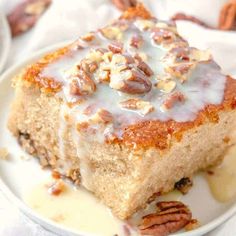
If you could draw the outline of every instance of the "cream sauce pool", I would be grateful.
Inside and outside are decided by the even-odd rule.
[[[121,236],[125,236],[125,232],[128,230],[130,232],[130,236],[139,235],[126,223],[113,216],[110,210],[102,204],[93,195],[81,188],[77,188],[73,187],[69,184],[65,183],[65,189],[60,195],[53,195],[48,192],[48,187],[54,180],[48,180],[36,186],[28,192],[25,193],[24,202],[42,216],[51,220],[74,231],[83,235],[110,236],[118,235]]]
[[[132,216],[133,217],[126,222],[118,219],[111,213],[110,209],[105,206],[96,198],[86,190],[80,187],[74,187],[70,184],[66,182],[62,182],[66,185],[64,191],[58,195],[53,195],[49,193],[49,186],[56,180],[48,179],[25,192],[23,198],[26,204],[34,210],[40,215],[79,234],[85,235],[108,236],[136,236],[140,235],[137,230],[136,226],[140,223],[141,217],[156,211],[156,201],[154,201],[145,208]],[[179,191],[175,190],[157,199],[158,201],[162,200],[169,201],[177,201],[182,198],[182,194]]]
[[[234,200],[236,197],[236,146],[235,146],[228,151],[223,162],[220,166],[210,169],[206,174],[206,178],[208,182],[211,192],[215,199],[221,202],[228,202]]]

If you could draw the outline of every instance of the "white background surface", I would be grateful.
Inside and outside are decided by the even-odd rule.
[[[54,43],[60,42],[69,39],[74,39],[86,32],[97,28],[105,24],[120,14],[112,5],[109,0],[54,0],[52,5],[40,20],[34,29],[20,37],[14,39],[6,68],[26,57],[37,50]],[[221,66],[223,71],[232,75],[236,75],[236,32],[224,32],[205,29],[197,25],[187,22],[178,22],[178,28],[180,33],[189,40],[191,44],[201,48],[209,48],[212,52],[215,59]],[[160,18],[166,19],[175,13],[179,11],[194,15],[205,21],[213,26],[217,26],[218,17],[221,6],[227,1],[223,0],[143,0],[149,9],[150,8],[154,15]],[[0,191],[0,236],[49,236],[53,235],[27,219],[16,209],[2,196]],[[223,225],[207,236],[236,236],[236,215]],[[0,5],[5,13],[11,10],[19,0],[0,0]]]

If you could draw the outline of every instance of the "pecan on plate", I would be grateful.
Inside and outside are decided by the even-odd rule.
[[[219,29],[224,30],[235,30],[236,28],[236,0],[229,0],[223,7],[221,10],[220,14],[219,21],[218,25]]]
[[[157,205],[158,211],[155,213],[144,216],[140,225],[139,226],[140,232],[142,235],[146,235],[165,236],[171,233],[173,233],[181,229],[191,221],[192,217],[192,215],[188,207],[181,202],[177,201],[171,201],[167,202],[163,201],[164,202],[158,202]]]
[[[25,1],[16,6],[10,13],[7,17],[11,29],[12,35],[13,37],[25,32],[32,28],[40,17],[45,11],[51,3],[51,0],[25,0]]]
[[[135,0],[112,0],[112,2],[119,10],[124,11],[128,9],[130,7],[135,7],[137,3],[137,1]]]

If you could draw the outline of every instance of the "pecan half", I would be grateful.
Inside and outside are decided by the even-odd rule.
[[[147,76],[138,70],[134,68],[130,70],[125,70],[115,74],[111,75],[110,80],[110,87],[119,91],[130,94],[142,94],[146,93],[150,91],[152,87],[152,83],[151,82],[147,77]]]
[[[92,79],[87,75],[87,73],[82,70],[79,70],[77,75],[75,77],[71,82],[70,87],[70,93],[73,95],[79,95],[77,96],[85,95],[89,95],[96,91],[96,85]]]
[[[51,3],[51,0],[26,0],[15,7],[10,13],[7,17],[11,29],[12,35],[13,37],[21,34],[22,33],[27,31],[32,28],[40,17],[48,7]]]
[[[229,0],[223,7],[221,10],[220,14],[219,21],[218,25],[219,29],[224,30],[232,30],[236,29],[236,0]]]
[[[135,7],[137,3],[137,1],[135,0],[112,0],[113,3],[119,10],[124,11],[128,9],[130,7]]]
[[[169,202],[158,202],[157,205],[158,211],[155,213],[144,216],[140,225],[139,224],[140,233],[143,235],[147,235],[164,236],[177,231],[181,229],[191,221],[192,215],[188,207],[181,202],[177,201],[171,201]]]

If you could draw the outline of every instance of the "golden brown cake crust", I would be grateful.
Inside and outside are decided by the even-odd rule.
[[[172,120],[164,121],[154,120],[138,122],[132,125],[129,125],[123,128],[123,134],[121,137],[109,140],[109,143],[116,143],[137,148],[146,148],[155,147],[161,150],[167,149],[170,145],[169,140],[174,137],[178,141],[180,141],[183,133],[191,128],[196,127],[208,121],[213,122],[218,122],[218,112],[222,110],[231,110],[236,108],[236,81],[229,76],[227,76],[224,97],[221,105],[208,105],[198,113],[197,117],[193,121],[183,122],[179,122]],[[61,88],[61,84],[52,78],[38,76],[43,69],[49,64],[59,59],[64,55],[68,53],[73,44],[66,47],[59,49],[55,52],[48,54],[36,63],[28,67],[21,78],[22,79],[31,83],[39,87],[45,92],[58,92]],[[140,4],[134,8],[130,8],[120,17],[124,19],[131,19],[137,17],[141,17],[145,19],[151,18],[150,13]]]
[[[236,80],[228,76],[226,81],[226,85],[225,90],[224,99],[221,105],[210,105],[206,106],[204,110],[200,111],[198,115],[194,121],[186,122],[178,122],[171,120],[165,122],[156,120],[149,121],[139,122],[133,125],[128,126],[124,128],[124,132],[122,138],[118,139],[118,138],[108,142],[123,144],[139,148],[144,148],[155,147],[161,150],[163,150],[169,147],[169,143],[168,140],[173,137],[180,141],[182,136],[182,133],[192,128],[200,125],[208,120],[212,122],[217,122],[218,112],[223,109],[228,110],[236,109]],[[26,70],[25,74],[20,78],[42,88],[46,92],[55,92],[59,90],[61,85],[53,79],[40,77],[37,76],[44,67],[51,62],[56,60],[62,56],[68,51],[68,46],[46,56],[40,61],[32,65]]]
[[[231,110],[236,109],[236,80],[228,76],[226,84],[225,91],[224,99],[221,105],[210,105],[206,106],[204,110],[200,111],[197,117],[194,121],[180,123],[173,120],[170,120],[166,122],[158,121],[159,120],[142,122],[129,126],[125,128],[123,136],[123,140],[118,140],[118,142],[123,142],[130,145],[147,148],[152,147],[156,147],[162,150],[168,148],[169,144],[168,141],[172,135],[179,141],[181,140],[182,134],[185,131],[198,126],[202,124],[208,120],[211,122],[218,122],[218,112],[222,110]]]

